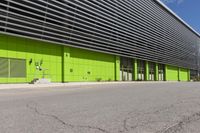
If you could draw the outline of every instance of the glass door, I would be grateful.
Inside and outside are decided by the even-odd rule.
[[[133,66],[132,59],[123,57],[121,57],[120,62],[120,80],[123,81],[132,81],[133,71]]]
[[[164,81],[164,73],[165,75],[164,70],[164,65],[163,64],[159,64],[158,67],[158,80],[160,81]]]
[[[145,62],[141,60],[137,60],[138,68],[138,80],[142,80],[141,81],[145,80]]]
[[[154,81],[155,79],[155,63],[153,63],[149,62],[149,80]]]

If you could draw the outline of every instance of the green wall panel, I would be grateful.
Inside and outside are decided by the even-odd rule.
[[[120,80],[120,58],[121,57],[117,56],[115,58],[115,80],[118,81]]]
[[[45,77],[50,78],[52,82],[61,82],[84,81],[94,81],[101,80],[105,81],[114,80],[120,80],[120,57],[112,55],[96,52],[75,48],[68,47],[46,42],[33,40],[24,38],[11,36],[0,34],[0,57],[26,59],[26,72],[27,76],[24,78],[0,78],[0,83],[14,83],[29,82],[35,78],[41,78],[43,75],[42,71],[38,71],[35,66],[35,62],[43,61],[42,68],[47,69],[45,72]],[[166,76],[166,80],[171,81],[176,81],[179,79],[182,81],[186,81],[190,79],[190,71],[187,69],[180,68],[168,65],[167,64],[165,68]],[[137,81],[137,60],[133,58],[133,79]],[[145,79],[148,80],[149,74],[148,66],[148,62],[146,62],[145,71]],[[158,78],[158,66],[156,63],[156,81]],[[32,59],[32,63],[28,62]]]
[[[135,81],[138,80],[138,70],[137,63],[137,59],[133,59],[133,78]]]
[[[65,54],[64,59],[64,82],[81,81],[96,81],[100,80],[104,81],[113,80],[118,80],[119,62],[118,58],[114,57],[116,56],[101,53],[85,50],[82,49],[65,47],[64,50]],[[115,74],[115,72],[117,77],[116,79]],[[117,72],[114,71],[118,70],[117,71]]]
[[[155,80],[158,81],[159,80],[158,77],[159,76],[158,69],[158,63],[155,63]]]
[[[188,81],[188,69],[182,68],[180,68],[179,71],[179,80],[182,81]]]
[[[166,80],[169,81],[178,81],[178,67],[167,65],[165,67],[165,72]]]
[[[53,82],[61,82],[62,75],[61,64],[62,60],[61,51],[61,46],[55,44],[38,41],[33,40],[24,38],[11,36],[0,34],[0,57],[26,59],[26,69],[27,67],[26,74],[27,74],[26,78],[0,78],[0,83],[12,83],[29,82],[35,78],[40,78],[43,76],[42,71],[40,71],[36,70],[35,63],[41,60],[43,60],[42,68],[47,69],[45,73],[46,73],[46,78],[50,78]],[[32,63],[28,62],[32,59]]]
[[[190,78],[190,69],[188,69],[188,81],[192,80]]]
[[[149,79],[149,65],[148,61],[145,61],[145,80],[148,81]]]

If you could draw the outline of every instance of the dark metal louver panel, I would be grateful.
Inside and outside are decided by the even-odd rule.
[[[51,0],[4,0],[0,0],[0,32],[4,33],[17,35],[56,42],[65,45],[109,53],[127,57],[130,57],[162,63],[185,67],[193,69],[197,69],[198,62],[197,60],[198,56],[197,43],[200,37],[161,6],[157,2],[156,0],[112,0]]]

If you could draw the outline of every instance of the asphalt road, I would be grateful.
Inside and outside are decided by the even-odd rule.
[[[95,85],[83,86],[77,86],[61,88],[50,88],[20,89],[0,90],[0,133],[200,133],[200,83],[182,83],[138,83],[116,84]]]

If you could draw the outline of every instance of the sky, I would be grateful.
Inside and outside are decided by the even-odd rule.
[[[187,23],[195,30],[200,34],[200,0],[160,0],[167,6],[181,18]]]

